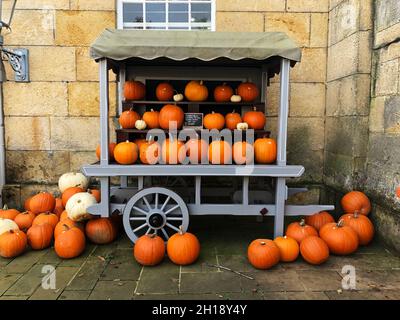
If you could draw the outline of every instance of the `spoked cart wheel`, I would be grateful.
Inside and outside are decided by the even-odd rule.
[[[182,226],[183,231],[187,230],[189,222],[189,213],[186,204],[179,195],[169,189],[158,187],[151,187],[139,191],[129,200],[125,207],[123,214],[123,221],[125,232],[133,243],[141,236],[145,234],[157,234],[166,241],[173,234],[180,231],[178,226]]]

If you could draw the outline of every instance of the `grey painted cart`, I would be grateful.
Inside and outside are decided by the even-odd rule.
[[[101,186],[101,203],[92,206],[87,210],[92,214],[108,217],[115,212],[123,215],[124,228],[127,234],[134,243],[140,235],[147,233],[157,233],[166,239],[182,225],[184,230],[188,229],[190,215],[201,215],[274,216],[274,235],[278,236],[284,233],[284,216],[308,215],[325,210],[334,210],[334,205],[287,205],[286,201],[289,195],[308,190],[303,188],[288,188],[286,184],[287,179],[300,177],[304,172],[304,167],[300,165],[288,165],[286,158],[287,128],[289,108],[289,68],[301,59],[301,51],[284,33],[225,33],[205,32],[112,30],[106,29],[91,47],[91,56],[99,62],[100,78],[100,95],[101,155],[99,163],[83,166],[82,171],[85,175],[99,178]],[[261,100],[256,105],[264,111],[269,81],[275,74],[280,74],[280,96],[277,132],[277,144],[278,148],[276,164],[247,166],[198,164],[199,165],[121,165],[111,163],[109,159],[109,72],[110,68],[116,73],[120,95],[118,113],[132,106],[143,112],[145,106],[161,104],[150,99],[146,101],[122,101],[122,89],[126,79],[136,78],[150,84],[155,80],[204,80],[210,82],[232,81],[238,83],[247,80],[257,83],[261,89]],[[241,203],[204,203],[202,195],[202,181],[206,177],[238,177],[242,178],[241,189],[234,194]],[[193,201],[184,201],[180,193],[162,185],[154,186],[145,186],[145,180],[154,177],[170,177],[184,183],[190,179],[195,180],[191,192]],[[252,107],[247,103],[221,103],[209,102],[199,103],[183,102],[187,111],[200,111],[211,105],[215,108],[233,108],[240,109],[242,113]],[[252,177],[269,177],[272,181],[273,190],[269,192],[260,190],[255,197],[249,189],[249,182]],[[132,137],[136,130],[117,129],[117,139],[121,141]],[[230,191],[221,188],[208,190],[212,194],[222,195]],[[111,187],[110,181],[111,177],[120,177],[119,187]],[[129,177],[137,177],[137,186],[128,185]],[[192,187],[186,186],[184,192]],[[258,197],[258,202],[252,199]]]

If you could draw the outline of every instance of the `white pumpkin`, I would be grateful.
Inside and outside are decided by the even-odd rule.
[[[4,219],[0,218],[0,235],[11,230],[19,230],[19,228],[17,224],[12,220],[8,219]]]
[[[247,130],[248,128],[248,124],[245,122],[241,123],[238,123],[237,125],[237,129],[240,130]]]
[[[230,99],[231,101],[232,102],[241,102],[242,99],[240,95],[232,95]]]
[[[71,187],[80,187],[85,190],[88,188],[89,183],[89,179],[85,177],[82,173],[77,172],[70,172],[64,174],[59,178],[58,185],[61,193],[62,193],[67,189]]]
[[[179,94],[175,94],[173,97],[173,99],[176,103],[177,102],[183,101],[184,97],[183,94],[177,93]]]
[[[87,220],[91,218],[91,214],[87,212],[88,207],[93,206],[91,205],[97,204],[96,198],[90,193],[86,192],[82,192],[74,194],[67,202],[65,209],[67,212],[69,218],[74,221],[80,221]]]
[[[143,130],[146,129],[147,125],[145,121],[143,120],[137,120],[135,123],[135,128],[139,130]]]

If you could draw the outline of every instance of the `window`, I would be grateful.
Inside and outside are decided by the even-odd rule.
[[[118,0],[118,29],[156,29],[179,30],[208,30],[215,31],[215,0]]]

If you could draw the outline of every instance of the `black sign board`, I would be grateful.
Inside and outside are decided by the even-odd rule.
[[[184,118],[184,128],[203,128],[203,113],[185,113]]]

